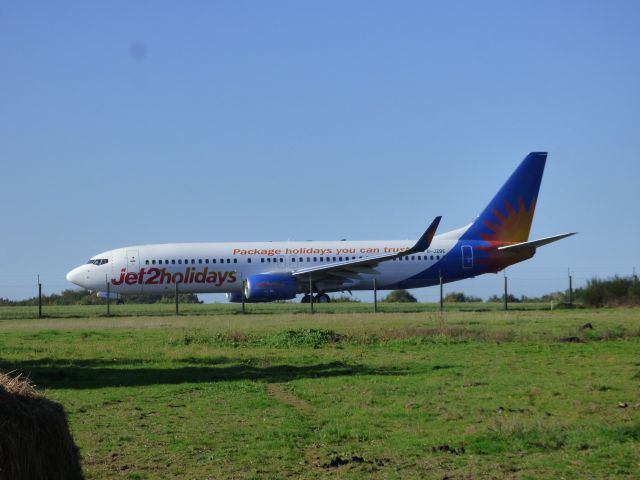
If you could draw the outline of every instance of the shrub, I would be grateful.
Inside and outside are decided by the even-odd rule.
[[[385,302],[408,303],[416,303],[417,299],[411,294],[406,290],[395,290],[390,292],[383,301]]]
[[[595,307],[614,306],[635,306],[640,305],[640,281],[636,275],[628,277],[622,277],[616,276],[603,280],[596,278],[591,279],[587,281],[587,285],[583,288],[576,290],[575,295],[577,299],[586,305]]]
[[[449,292],[443,299],[444,302],[481,302],[482,300],[481,298],[472,296],[468,296],[461,292]]]

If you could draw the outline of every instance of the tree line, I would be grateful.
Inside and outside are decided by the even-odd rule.
[[[87,290],[67,289],[58,294],[42,295],[42,304],[46,306],[57,305],[103,305],[107,303],[107,300],[91,293]],[[125,297],[126,303],[144,304],[165,303],[172,303],[176,301],[173,294],[167,295],[133,294]],[[0,297],[0,306],[38,306],[38,297],[36,296],[31,298],[23,300],[11,300]],[[179,294],[179,299],[180,303],[202,303],[196,294],[187,294]],[[118,300],[112,300],[114,304]]]
[[[582,287],[574,289],[572,293],[568,289],[543,295],[539,297],[530,297],[523,295],[519,297],[509,294],[508,299],[509,303],[539,302],[559,304],[567,304],[571,303],[591,307],[640,306],[640,281],[636,275],[626,277],[616,276],[605,279],[592,278]],[[504,295],[493,295],[486,301],[493,302],[504,302]]]
[[[571,302],[575,304],[593,307],[640,306],[640,281],[636,275],[626,277],[616,276],[605,279],[594,278],[587,281],[585,286],[573,290],[572,299],[569,290],[554,292],[537,297],[531,297],[524,295],[517,297],[512,294],[507,294],[507,302],[512,303],[542,303],[567,304]],[[456,291],[447,293],[442,300],[447,303],[482,302],[481,298]],[[390,293],[383,301],[390,302],[417,302],[416,298],[406,290],[397,290]],[[504,302],[504,295],[492,295],[485,302]]]

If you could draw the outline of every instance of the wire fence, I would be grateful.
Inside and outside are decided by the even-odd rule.
[[[537,269],[518,270],[517,268],[508,269],[498,274],[483,275],[478,277],[445,284],[441,291],[437,286],[411,290],[419,302],[442,306],[443,297],[454,292],[461,292],[466,296],[486,300],[490,298],[503,300],[506,294],[510,298],[538,298],[544,295],[568,291],[571,286],[574,291],[586,285],[588,281],[595,278],[604,279],[615,277],[631,277],[636,275],[636,267],[598,269],[596,275],[586,268],[545,270]],[[34,311],[27,316],[44,316],[54,316],[63,315],[45,301],[41,304],[36,303],[39,296],[46,297],[68,290],[82,290],[70,283],[62,282],[57,278],[49,283],[47,277],[36,275],[0,275],[0,299],[6,299],[11,301],[32,300],[32,305],[24,307]],[[206,303],[227,303],[224,294],[199,294],[199,298]],[[374,293],[370,291],[354,292],[353,299],[361,303],[374,303]],[[550,306],[541,304],[536,307],[526,307],[512,304],[512,308],[553,308],[553,301]],[[203,310],[197,311],[189,305],[183,313],[203,314]],[[164,314],[170,314],[173,310],[172,306],[165,304]],[[345,293],[336,293],[336,297],[344,297]],[[100,305],[91,305],[99,312]],[[239,305],[228,305],[229,308],[239,308]],[[385,299],[379,292],[377,299]],[[486,308],[496,309],[495,304]],[[152,310],[153,315],[161,310]],[[217,313],[226,313],[225,308]],[[110,307],[106,313],[112,313]],[[0,318],[9,318],[1,314]],[[106,299],[100,303],[107,303]]]
[[[446,291],[461,291],[467,294],[483,298],[487,297],[502,291],[503,277],[508,276],[509,290],[513,293],[534,297],[567,289],[570,275],[574,289],[582,287],[590,280],[595,278],[604,279],[616,276],[623,277],[629,277],[637,274],[637,269],[633,267],[598,269],[596,273],[591,270],[570,268],[551,271],[527,269],[526,273],[508,269],[497,274],[487,274],[446,284]],[[42,295],[58,294],[67,289],[76,290],[82,289],[57,277],[40,276],[36,274],[28,275],[6,275],[0,275],[0,298],[16,301],[30,299],[36,297],[38,293],[38,284],[42,284]],[[432,297],[429,293],[433,286],[415,290],[418,294],[422,293],[428,297]]]

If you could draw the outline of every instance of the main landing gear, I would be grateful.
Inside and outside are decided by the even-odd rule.
[[[319,294],[315,295],[313,299],[314,303],[330,303],[331,300],[329,296],[325,293],[317,293]],[[301,303],[310,303],[310,294],[306,293],[301,300]]]

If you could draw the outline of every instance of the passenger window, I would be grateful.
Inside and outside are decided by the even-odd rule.
[[[342,257],[338,257],[339,261],[342,261]]]
[[[313,257],[313,261],[316,262],[317,262],[317,257]]]
[[[195,259],[191,259],[191,264],[195,264]]]
[[[279,263],[281,263],[285,262],[284,261],[283,257],[282,259],[281,257],[279,261],[281,262]]]
[[[295,262],[296,261],[295,257],[291,257],[291,262]]]
[[[149,265],[149,260],[146,260],[145,263],[147,265]]]
[[[336,261],[336,257],[333,257],[333,261],[335,262]]]
[[[203,263],[201,258],[200,260],[199,258],[198,263],[201,264]]]
[[[205,263],[208,264],[209,264],[209,259],[205,259]]]
[[[265,259],[263,258],[261,258],[261,263],[264,263]]]
[[[217,260],[216,262],[216,259],[212,259],[211,262],[211,263],[216,264]]]
[[[430,257],[431,260],[434,260],[434,256],[432,254]]]
[[[248,258],[247,261],[247,263],[251,263],[251,258]]]
[[[233,263],[237,263],[237,258],[234,258],[233,261]]]
[[[156,260],[152,260],[152,264],[155,265],[156,264]]]
[[[178,259],[178,264],[182,264],[182,260],[180,259]]]
[[[171,262],[173,264],[175,264],[175,259],[172,259]]]

